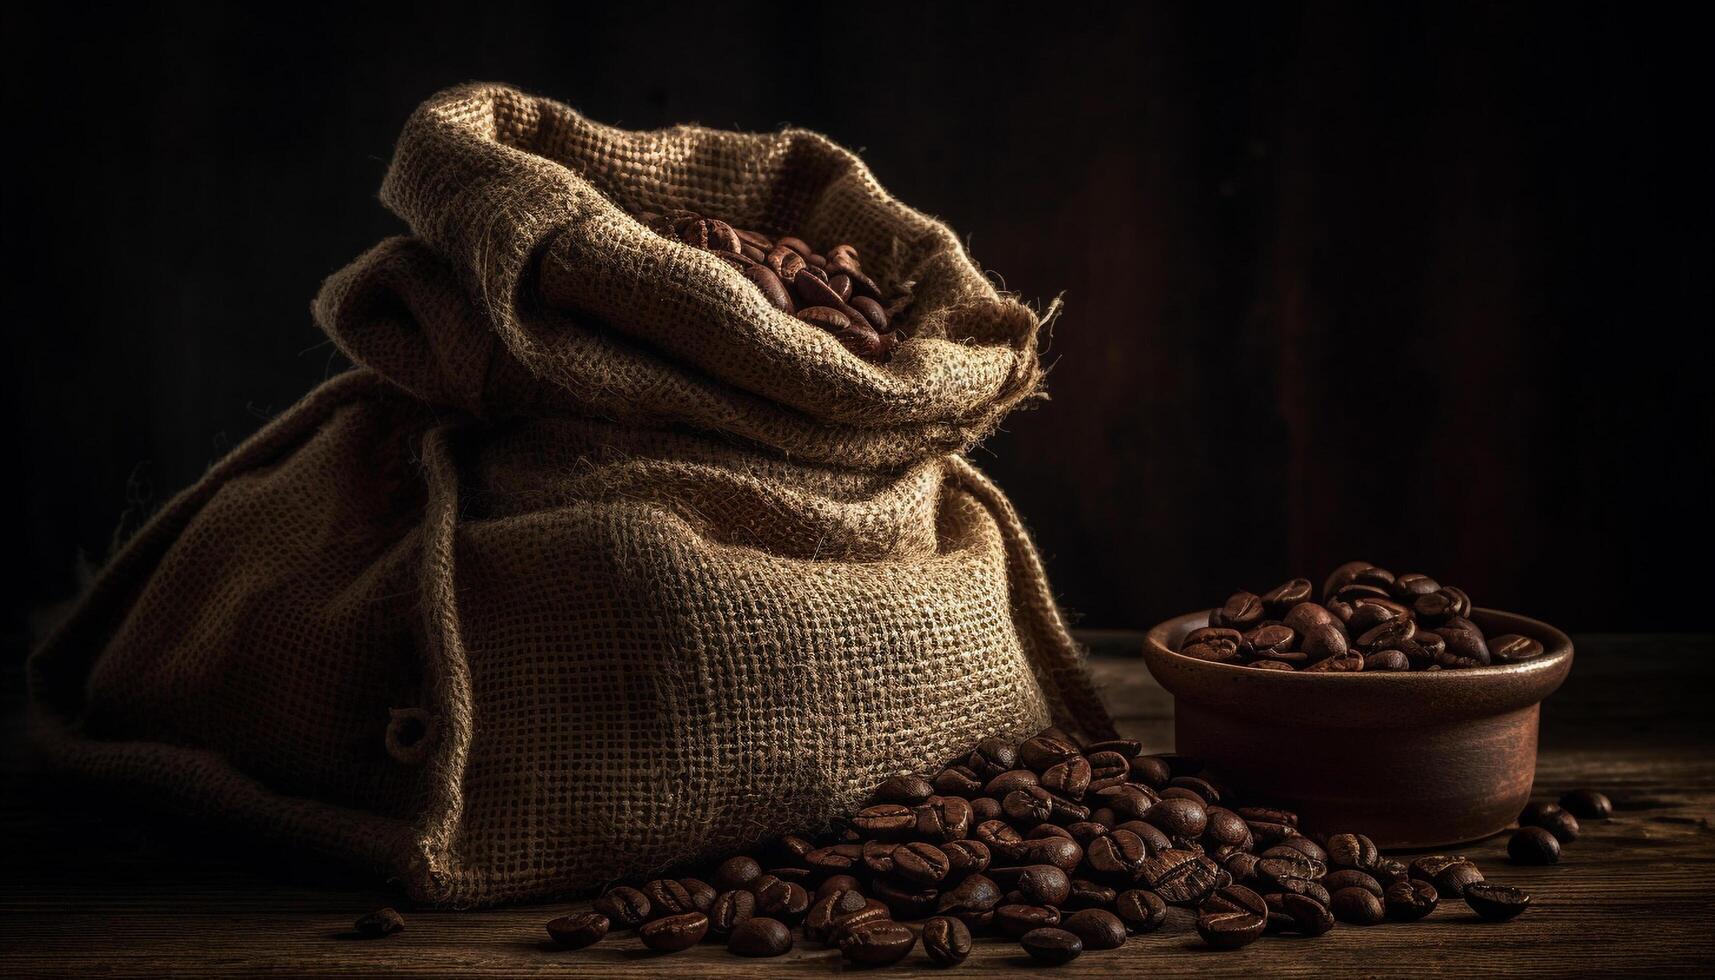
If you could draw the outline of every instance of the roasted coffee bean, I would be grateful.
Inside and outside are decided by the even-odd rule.
[[[842,917],[863,910],[868,904],[866,898],[855,889],[836,891],[816,899],[805,917],[803,925],[806,936],[819,942],[827,942],[834,923]],[[717,901],[717,922],[720,905]]]
[[[1064,904],[1070,893],[1070,878],[1064,870],[1053,865],[1040,864],[1011,868],[990,868],[989,876],[1003,886],[1017,890],[1028,904],[1059,906]]]
[[[817,849],[804,856],[804,861],[811,870],[820,875],[828,875],[846,873],[853,869],[863,857],[863,850],[859,845],[841,844]]]
[[[1354,608],[1351,616],[1346,620],[1345,625],[1350,635],[1361,636],[1396,618],[1397,614],[1393,608],[1376,603],[1368,603]]]
[[[847,933],[867,923],[881,921],[891,921],[891,911],[885,903],[873,899],[867,901],[863,909],[835,917],[827,930],[827,937],[823,942],[828,945],[837,946]]]
[[[1077,748],[1070,741],[1053,736],[1039,735],[1023,741],[1018,747],[1018,757],[1020,764],[1024,767],[1040,773],[1055,765],[1080,754]]]
[[[1082,940],[1075,934],[1064,929],[1052,927],[1043,927],[1026,932],[1020,939],[1021,946],[1034,960],[1053,965],[1062,965],[1076,959],[1083,951]]]
[[[1346,656],[1349,651],[1346,635],[1338,628],[1331,624],[1320,624],[1309,627],[1302,635],[1299,642],[1299,649],[1307,660],[1313,662],[1333,658]]]
[[[1291,811],[1276,808],[1239,806],[1234,808],[1234,812],[1247,821],[1256,821],[1282,824],[1295,829],[1298,824],[1298,815]]]
[[[1230,596],[1221,610],[1221,618],[1226,627],[1242,631],[1252,628],[1264,618],[1264,607],[1261,599],[1252,593],[1241,591]]]
[[[1293,633],[1293,643],[1298,636],[1317,626],[1340,626],[1339,620],[1326,607],[1314,602],[1306,601],[1293,606],[1282,618],[1279,627]],[[1265,626],[1258,629],[1270,628]]]
[[[1057,908],[1052,906],[1016,903],[1000,905],[995,909],[994,926],[1009,935],[1016,938],[1036,928],[1056,926],[1060,923],[1061,917]]]
[[[1091,767],[1087,759],[1081,755],[1071,757],[1047,768],[1041,775],[1040,785],[1052,793],[1074,800],[1081,797],[1088,788],[1092,775]]]
[[[776,879],[773,883],[755,892],[757,899],[756,914],[780,919],[792,924],[802,921],[809,909],[810,899],[808,892],[798,883]]]
[[[1285,615],[1294,605],[1311,600],[1312,588],[1310,582],[1305,579],[1292,579],[1262,594],[1260,599],[1268,615],[1278,618]]]
[[[1137,757],[1141,751],[1141,743],[1135,740],[1123,739],[1113,739],[1096,742],[1085,746],[1085,756],[1090,757],[1102,752],[1115,752],[1127,760]]]
[[[1085,758],[1091,770],[1091,788],[1096,788],[1096,783],[1103,780],[1123,780],[1129,774],[1129,758],[1118,752],[1110,750],[1088,751]]]
[[[1425,917],[1435,910],[1439,900],[1438,892],[1430,882],[1418,880],[1396,881],[1387,887],[1383,896],[1386,916],[1397,921],[1414,921]]]
[[[1306,672],[1334,672],[1341,673],[1362,671],[1365,661],[1363,655],[1354,651],[1343,655],[1327,657],[1304,668]]]
[[[973,823],[974,812],[969,802],[957,796],[933,796],[928,801],[913,809],[916,817],[915,833],[920,837],[936,842],[944,842],[966,838]]]
[[[861,883],[859,879],[849,874],[836,874],[824,880],[811,895],[812,903],[835,892],[861,890]]]
[[[608,918],[596,912],[586,912],[557,917],[546,924],[546,931],[557,945],[570,949],[581,949],[601,941],[609,931],[610,924]]]
[[[1131,778],[1136,782],[1157,789],[1165,787],[1172,776],[1171,769],[1165,761],[1155,756],[1136,756],[1130,762]]]
[[[982,842],[974,840],[956,840],[941,844],[940,849],[948,860],[948,876],[959,877],[984,871],[992,861],[989,849]]]
[[[1544,647],[1539,641],[1516,634],[1505,634],[1488,639],[1487,643],[1492,663],[1504,664],[1521,662],[1536,658],[1544,653]]]
[[[983,778],[990,779],[1017,766],[1017,748],[1011,743],[1001,739],[991,737],[980,741],[967,760],[967,767]]]
[[[1299,894],[1312,899],[1326,906],[1331,904],[1331,895],[1319,882],[1309,879],[1288,877],[1271,883],[1283,893]]]
[[[1560,797],[1559,805],[1579,819],[1607,820],[1613,815],[1613,804],[1607,796],[1597,791],[1589,789],[1576,789],[1568,792]]]
[[[896,963],[905,957],[915,945],[917,936],[911,929],[896,922],[882,920],[863,923],[847,930],[839,942],[840,951],[845,958],[859,965],[878,966]]]
[[[356,933],[366,938],[379,938],[389,936],[402,931],[406,926],[401,914],[391,907],[383,907],[366,914],[356,920],[353,927]]]
[[[1148,851],[1143,841],[1135,834],[1125,830],[1116,829],[1093,840],[1085,852],[1085,862],[1093,873],[1109,878],[1117,878],[1128,881],[1135,878],[1148,856]]]
[[[1197,659],[1215,663],[1234,663],[1242,661],[1244,656],[1239,648],[1205,643],[1197,643],[1184,646],[1179,650],[1179,654]]]
[[[1170,779],[1168,789],[1188,790],[1195,795],[1196,799],[1208,806],[1221,803],[1221,793],[1218,787],[1209,781],[1197,776],[1177,776]],[[1162,797],[1167,797],[1167,791],[1163,790]]]
[[[913,883],[889,878],[881,878],[872,883],[871,890],[876,898],[887,905],[895,917],[910,919],[918,918],[933,913],[941,896],[940,890],[931,886],[920,886]]]
[[[1206,844],[1211,847],[1227,846],[1247,850],[1255,842],[1247,823],[1235,813],[1224,808],[1210,807],[1207,811],[1207,821],[1204,837]]]
[[[1311,896],[1288,891],[1279,893],[1272,897],[1288,920],[1287,928],[1304,935],[1311,936],[1323,935],[1334,927],[1335,917],[1327,904]]]
[[[657,879],[646,883],[642,890],[648,900],[650,909],[649,918],[657,918],[697,911],[691,896],[682,883],[671,879]]]
[[[984,875],[970,875],[951,890],[942,892],[938,897],[935,910],[936,914],[958,916],[969,924],[974,916],[982,916],[992,912],[1000,902],[1001,893],[994,881]]]
[[[1037,785],[1008,792],[1002,800],[1002,809],[1007,819],[1018,825],[1029,827],[1048,821],[1053,816],[1053,797],[1048,791]]]
[[[1002,800],[1007,794],[1016,790],[1024,790],[1041,784],[1037,774],[1027,769],[1013,769],[998,774],[989,779],[983,788],[983,794]]]
[[[1131,820],[1115,825],[1113,829],[1127,831],[1134,834],[1144,843],[1151,855],[1173,848],[1173,843],[1170,837],[1152,824],[1142,820]]]
[[[1199,915],[1196,925],[1199,934],[1211,948],[1226,950],[1237,949],[1248,945],[1262,936],[1268,921],[1266,912],[1261,916],[1248,912],[1220,912]]]
[[[790,315],[796,312],[797,305],[776,271],[763,264],[751,264],[743,270],[745,276],[756,286],[770,305],[783,313]]]
[[[1325,599],[1331,597],[1337,593],[1339,589],[1355,581],[1359,573],[1374,567],[1371,563],[1360,561],[1352,561],[1345,563],[1338,567],[1325,579],[1322,592]]]
[[[1526,826],[1513,834],[1509,841],[1507,849],[1510,859],[1515,863],[1525,865],[1546,865],[1558,863],[1561,851],[1560,841],[1549,831],[1539,826]]]
[[[1409,880],[1409,872],[1407,866],[1402,862],[1391,858],[1383,857],[1375,863],[1370,872],[1384,887],[1396,882]]]
[[[933,965],[944,967],[958,965],[968,957],[973,947],[972,935],[967,926],[958,919],[946,917],[934,917],[923,923],[922,940],[924,951]]]
[[[1069,894],[1064,906],[1069,909],[1102,908],[1111,907],[1117,899],[1116,889],[1082,878],[1072,878]]]
[[[1060,832],[1050,836],[1033,837],[1020,842],[1012,848],[1011,863],[1029,865],[1039,864],[1055,866],[1069,873],[1078,868],[1085,856],[1083,848],[1060,828],[1037,827],[1034,833],[1050,829]]]
[[[1196,905],[1213,893],[1220,879],[1218,873],[1222,871],[1213,861],[1204,855],[1177,849],[1170,849],[1146,859],[1139,871],[1139,879],[1169,904]]]
[[[692,877],[678,880],[689,896],[692,910],[707,912],[712,906],[718,894],[717,890],[708,883],[700,879]]]
[[[1379,898],[1384,896],[1384,888],[1375,878],[1365,872],[1352,869],[1343,869],[1329,872],[1320,882],[1330,893],[1349,887],[1358,887],[1370,892]]]
[[[1396,577],[1390,590],[1391,595],[1397,602],[1408,603],[1414,601],[1416,597],[1440,591],[1441,585],[1429,576],[1418,573],[1405,573]]]
[[[1391,649],[1370,654],[1365,657],[1364,670],[1372,672],[1399,671],[1409,671],[1412,662],[1403,651]]]
[[[627,886],[620,886],[609,890],[592,903],[593,910],[608,918],[613,925],[622,928],[634,928],[651,918],[652,908],[649,899],[641,890]]]
[[[755,859],[747,856],[737,856],[727,859],[718,866],[714,874],[715,884],[719,889],[727,890],[744,888],[762,873],[762,867]]]
[[[1467,619],[1455,618],[1433,631],[1445,642],[1445,650],[1438,660],[1444,667],[1484,666],[1490,664],[1491,656],[1481,631]]]
[[[1006,860],[1014,853],[1013,847],[1023,841],[1023,836],[1010,824],[1003,819],[996,818],[980,823],[973,828],[972,837],[987,846],[995,857]]]
[[[1444,855],[1428,855],[1415,859],[1410,866],[1411,877],[1431,882],[1441,895],[1457,898],[1462,897],[1467,885],[1484,880],[1482,872],[1472,863],[1464,858]]]
[[[974,824],[1002,818],[1004,815],[999,801],[991,797],[983,796],[970,800]]]
[[[852,821],[854,828],[863,834],[875,839],[900,840],[912,833],[917,825],[917,817],[911,808],[900,804],[878,804],[859,811]]]
[[[1325,847],[1328,863],[1335,867],[1365,870],[1371,869],[1380,858],[1379,850],[1371,839],[1361,834],[1335,834],[1328,838]]]
[[[1208,816],[1206,807],[1200,800],[1165,797],[1142,814],[1142,818],[1172,837],[1195,839],[1201,836],[1207,827]]]
[[[647,948],[660,952],[677,952],[690,948],[702,940],[708,931],[709,919],[704,913],[693,911],[654,919],[640,927],[637,934]]]
[[[1160,927],[1165,920],[1167,913],[1167,903],[1155,892],[1143,889],[1130,889],[1119,894],[1115,899],[1114,908],[1116,913],[1131,931],[1139,933],[1151,932]]]
[[[1571,843],[1579,836],[1580,828],[1577,818],[1554,802],[1528,805],[1519,817],[1520,826],[1531,826],[1543,828],[1554,835],[1562,844]]]
[[[736,955],[750,957],[772,957],[782,955],[791,950],[793,946],[792,932],[786,924],[776,919],[764,917],[752,917],[742,922],[730,934],[727,945],[728,951]]]
[[[1258,861],[1254,872],[1257,878],[1267,884],[1283,888],[1287,880],[1292,879],[1315,881],[1326,875],[1326,867],[1322,863],[1299,854],[1295,857],[1282,856],[1274,857],[1266,857]]]
[[[1381,898],[1366,889],[1354,887],[1349,887],[1332,892],[1330,907],[1336,918],[1343,922],[1358,925],[1371,925],[1382,921],[1385,915],[1385,909]]]
[[[719,894],[708,912],[710,933],[718,937],[729,935],[733,929],[746,920],[755,916],[758,902],[754,894],[745,890],[729,890]]]
[[[1101,909],[1092,908],[1074,912],[1064,918],[1061,925],[1063,929],[1077,935],[1086,950],[1105,950],[1119,948],[1125,944],[1127,933],[1125,926],[1121,920],[1111,912]]]
[[[1466,888],[1463,896],[1468,906],[1481,918],[1491,921],[1504,921],[1516,917],[1528,908],[1531,902],[1531,895],[1522,889],[1483,882],[1477,882]]]
[[[935,778],[933,786],[936,793],[942,796],[965,798],[976,796],[982,792],[983,782],[974,771],[967,767],[962,765],[949,767],[940,772]]]
[[[1205,644],[1235,651],[1242,649],[1244,636],[1240,631],[1229,628],[1212,626],[1195,629],[1187,633],[1181,644],[1181,648],[1198,644]]]
[[[882,783],[875,793],[876,802],[912,806],[926,802],[930,796],[934,795],[934,788],[928,780],[916,775],[905,774],[892,776]]]

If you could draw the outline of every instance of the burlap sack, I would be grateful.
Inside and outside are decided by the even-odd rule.
[[[1025,734],[1055,719],[1098,735],[1110,730],[1017,516],[1001,493],[959,455],[1040,387],[1035,315],[989,286],[947,228],[890,198],[855,157],[812,132],[747,135],[692,127],[634,133],[595,124],[557,103],[482,84],[437,95],[408,122],[381,195],[414,234],[386,241],[328,280],[314,307],[319,324],[359,366],[321,386],[182,492],[113,559],[73,616],[31,660],[34,734],[59,764],[386,869],[419,901],[464,906],[572,892],[824,825],[895,771],[936,766],[988,733]],[[653,235],[627,213],[692,205],[749,227],[856,244],[879,282],[917,281],[911,339],[884,365],[858,360],[827,334],[773,310],[747,281],[712,256]]]

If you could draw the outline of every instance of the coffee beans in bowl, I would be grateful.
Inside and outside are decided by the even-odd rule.
[[[1182,616],[1156,626],[1145,640],[1144,659],[1152,675],[1173,695],[1176,738],[1179,751],[1198,756],[1253,795],[1275,801],[1320,826],[1361,826],[1379,846],[1432,848],[1481,838],[1508,828],[1526,802],[1534,773],[1539,702],[1559,686],[1572,665],[1572,644],[1558,629],[1525,617],[1472,606],[1467,593],[1422,573],[1398,574],[1367,562],[1349,562],[1314,586],[1308,578],[1293,579],[1266,590],[1236,592],[1212,610]],[[1563,841],[1576,831],[1575,817],[1544,817],[1545,828]],[[1577,805],[1600,810],[1600,803],[1580,799]]]

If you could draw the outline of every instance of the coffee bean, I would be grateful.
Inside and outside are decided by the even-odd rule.
[[[1040,773],[1053,766],[1068,759],[1081,754],[1070,741],[1050,735],[1039,735],[1023,741],[1018,747],[1018,760],[1024,767]]]
[[[1117,753],[1127,760],[1135,758],[1140,754],[1142,746],[1140,742],[1127,739],[1113,739],[1096,742],[1085,746],[1085,756],[1093,756],[1098,753],[1111,751]]]
[[[970,800],[973,816],[973,823],[979,823],[989,820],[1002,818],[1003,814],[999,801],[988,796],[984,796]]]
[[[922,941],[925,952],[932,964],[943,967],[958,965],[968,957],[974,944],[969,928],[959,919],[944,917],[934,917],[924,923],[922,931]]]
[[[1344,869],[1330,872],[1319,882],[1332,893],[1348,887],[1358,887],[1370,892],[1380,898],[1385,896],[1383,886],[1373,877],[1365,872],[1351,869]]]
[[[1404,652],[1390,649],[1371,654],[1365,657],[1364,669],[1371,672],[1386,671],[1408,671],[1412,663]]]
[[[940,845],[942,851],[948,858],[950,876],[961,876],[983,872],[991,862],[990,850],[982,842],[974,840],[954,840]]]
[[[1171,849],[1146,859],[1139,871],[1139,879],[1169,904],[1195,905],[1207,898],[1217,887],[1219,867],[1204,855],[1177,849]]]
[[[642,891],[649,901],[650,910],[649,918],[657,918],[697,911],[690,894],[682,883],[671,879],[656,879],[645,884]]]
[[[1370,925],[1383,921],[1385,910],[1381,898],[1364,888],[1348,887],[1331,893],[1331,910],[1340,921],[1358,925]]]
[[[1373,867],[1380,858],[1379,850],[1371,839],[1361,834],[1336,834],[1329,837],[1325,846],[1328,863],[1336,867],[1363,870]]]
[[[977,796],[982,792],[983,782],[974,770],[962,765],[954,765],[943,770],[935,777],[933,787],[936,793],[943,796],[966,798]]]
[[[1415,859],[1410,866],[1410,873],[1413,878],[1428,881],[1433,884],[1441,895],[1457,898],[1462,897],[1465,889],[1469,885],[1483,880],[1482,872],[1472,863],[1464,858],[1444,855],[1428,855]]]
[[[742,889],[762,873],[762,867],[755,859],[747,856],[737,856],[728,859],[719,865],[714,874],[715,884],[720,890]]]
[[[1113,906],[1118,897],[1115,889],[1083,878],[1072,878],[1069,894],[1065,904],[1067,909],[1105,908]]]
[[[1579,836],[1580,828],[1577,818],[1570,812],[1553,803],[1528,805],[1518,820],[1521,826],[1539,827],[1549,832],[1563,844],[1571,843]]]
[[[1004,886],[1018,890],[1027,904],[1061,906],[1070,894],[1070,879],[1064,870],[1053,865],[1039,864],[1013,868],[990,868],[990,877]]]
[[[383,907],[366,914],[355,921],[354,930],[360,935],[366,938],[380,938],[395,934],[405,929],[405,923],[401,914],[391,907]]]
[[[1480,629],[1468,620],[1460,618],[1447,620],[1446,624],[1433,631],[1444,640],[1446,648],[1438,662],[1445,666],[1464,667],[1489,665],[1491,656]]]
[[[1313,593],[1309,580],[1299,578],[1288,581],[1262,594],[1260,599],[1269,616],[1281,617],[1297,604],[1308,601]]]
[[[1062,921],[1057,907],[1024,903],[1012,903],[999,905],[995,910],[994,924],[997,929],[1015,938],[1038,927],[1056,926]]]
[[[727,936],[740,924],[755,915],[758,902],[755,894],[744,890],[729,890],[718,895],[708,913],[710,921],[709,928],[710,933],[716,936]]]
[[[1505,634],[1491,638],[1487,641],[1492,663],[1516,663],[1536,658],[1544,653],[1544,647],[1538,640],[1516,634]]]
[[[1418,880],[1396,881],[1387,887],[1383,896],[1386,914],[1395,921],[1415,921],[1425,917],[1435,910],[1439,900],[1438,892],[1430,882]]]
[[[932,796],[925,803],[913,808],[916,820],[915,829],[917,836],[936,842],[945,842],[966,838],[973,823],[974,812],[969,802],[959,796]]]
[[[753,917],[742,922],[730,933],[727,945],[728,951],[736,955],[750,957],[770,957],[782,955],[793,948],[792,931],[782,921],[764,917]]]
[[[1008,820],[1023,826],[1031,827],[1049,820],[1053,812],[1053,801],[1051,793],[1039,786],[1031,786],[1008,792],[1001,802],[1003,812]]]
[[[1549,831],[1539,826],[1526,826],[1513,834],[1509,841],[1507,849],[1509,856],[1514,863],[1525,865],[1546,865],[1558,863],[1561,851],[1560,841]]]
[[[1202,914],[1198,917],[1196,925],[1199,934],[1211,948],[1225,950],[1237,949],[1246,946],[1260,938],[1267,925],[1266,911],[1262,916],[1249,912],[1222,912]]]
[[[1207,811],[1207,824],[1203,840],[1211,847],[1226,846],[1248,850],[1254,843],[1254,838],[1246,822],[1237,814],[1224,808],[1210,807]]]
[[[1146,846],[1137,835],[1128,831],[1116,829],[1092,841],[1085,854],[1085,860],[1091,870],[1098,875],[1130,881],[1137,875],[1148,855]]]
[[[1074,912],[1063,919],[1062,928],[1077,935],[1086,950],[1105,950],[1118,948],[1124,945],[1127,934],[1125,925],[1114,913],[1105,910],[1092,908]]]
[[[1264,618],[1264,608],[1262,600],[1252,593],[1241,591],[1230,596],[1220,611],[1224,626],[1242,631],[1253,627]]]
[[[704,913],[694,911],[657,918],[643,925],[638,932],[639,937],[647,948],[660,952],[677,952],[690,948],[702,940],[708,931],[709,919]]]
[[[816,898],[802,923],[806,936],[820,942],[826,942],[835,921],[841,917],[864,909],[868,903],[864,896],[854,888],[835,891]],[[718,922],[721,905],[717,902],[717,913],[715,917]]]
[[[875,793],[876,802],[910,806],[914,806],[925,802],[934,792],[934,788],[928,780],[912,774],[894,775],[884,781]]]
[[[1160,927],[1165,920],[1167,913],[1167,903],[1153,891],[1142,889],[1130,889],[1119,894],[1115,899],[1114,910],[1130,931],[1141,933],[1151,932]]]
[[[1440,591],[1441,585],[1429,576],[1416,573],[1406,573],[1396,577],[1390,590],[1390,594],[1394,599],[1403,603],[1411,603],[1416,597]]]
[[[808,893],[799,883],[775,879],[754,890],[757,901],[756,914],[781,919],[789,923],[795,924],[803,920],[810,906],[810,898]],[[758,883],[774,876],[764,875]]]
[[[1017,766],[1017,748],[1011,743],[1001,739],[991,737],[981,740],[968,758],[967,766],[981,777],[990,779]]]
[[[1359,672],[1363,670],[1365,662],[1364,655],[1354,651],[1343,655],[1327,657],[1303,669],[1307,672],[1334,672],[1338,673]]]
[[[1153,756],[1137,756],[1132,759],[1130,765],[1131,778],[1137,782],[1149,787],[1158,788],[1165,787],[1172,776],[1171,770],[1165,761]]]
[[[626,886],[620,886],[609,890],[592,903],[593,910],[608,918],[613,925],[622,928],[634,928],[651,918],[652,908],[649,899],[638,889]]]
[[[862,909],[835,917],[827,930],[827,937],[824,941],[827,945],[838,946],[847,934],[861,926],[872,922],[891,921],[891,911],[887,905],[877,900],[868,900]]]
[[[980,920],[979,924],[988,921],[992,912],[1001,901],[1001,893],[994,881],[984,875],[972,875],[952,889],[941,893],[938,897],[935,909],[936,914],[957,916],[969,924],[975,920]]]
[[[1142,815],[1144,820],[1155,826],[1171,837],[1194,839],[1200,837],[1206,828],[1208,818],[1206,806],[1198,800],[1164,797],[1161,801],[1153,805]]]
[[[1288,891],[1271,896],[1288,920],[1286,927],[1306,936],[1320,936],[1331,930],[1335,924],[1335,917],[1326,904],[1311,896]]]
[[[1568,792],[1560,797],[1559,804],[1563,809],[1580,819],[1605,820],[1613,815],[1613,804],[1606,795],[1591,789],[1576,789]]]
[[[707,912],[713,904],[718,894],[717,890],[706,882],[694,877],[679,879],[680,885],[684,888],[690,899],[691,909],[698,911]]]
[[[1052,927],[1032,929],[1020,938],[1021,947],[1035,960],[1054,965],[1062,965],[1076,959],[1083,951],[1082,940],[1075,934],[1064,929]]]
[[[1491,921],[1504,921],[1516,917],[1528,908],[1531,902],[1531,894],[1519,888],[1480,882],[1466,888],[1463,896],[1468,906],[1481,918]]]
[[[917,817],[911,808],[901,804],[880,804],[861,809],[851,822],[856,830],[875,839],[892,840],[902,839],[916,829]]]
[[[756,286],[771,306],[788,315],[795,313],[797,306],[782,281],[775,271],[765,265],[749,265],[744,271],[744,275]]]
[[[1397,613],[1390,607],[1375,603],[1368,603],[1355,607],[1345,624],[1349,633],[1354,636],[1361,636],[1392,620],[1397,618]]]
[[[546,930],[554,942],[562,947],[570,949],[582,949],[598,942],[608,934],[610,924],[608,918],[596,912],[586,912],[557,917],[546,924]]]
[[[903,959],[915,945],[917,936],[911,929],[896,922],[882,920],[867,922],[853,927],[839,940],[839,948],[844,957],[854,963],[867,966],[889,965]]]

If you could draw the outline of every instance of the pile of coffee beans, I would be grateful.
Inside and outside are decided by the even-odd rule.
[[[1355,833],[1317,834],[1301,829],[1295,813],[1262,805],[1244,805],[1195,760],[1174,754],[1142,755],[1138,742],[1119,740],[1082,744],[1052,727],[1019,743],[990,738],[934,776],[899,775],[884,782],[871,804],[816,838],[786,835],[757,855],[733,856],[699,876],[658,879],[610,888],[586,912],[557,918],[546,927],[553,940],[569,949],[589,946],[616,930],[634,930],[647,948],[670,953],[713,939],[740,956],[777,956],[801,940],[836,949],[854,965],[879,966],[903,961],[918,948],[933,966],[954,966],[970,955],[975,936],[1004,936],[1043,964],[1064,964],[1087,952],[1109,950],[1164,925],[1171,905],[1195,910],[1197,931],[1210,949],[1238,949],[1273,931],[1318,937],[1341,924],[1423,920],[1445,899],[1460,898],[1483,918],[1510,918],[1529,905],[1529,894],[1486,882],[1480,869],[1463,857],[1433,854],[1407,864],[1384,856],[1367,836]]]
[[[1539,641],[1513,633],[1489,638],[1468,618],[1472,604],[1465,592],[1418,573],[1397,574],[1364,561],[1342,564],[1325,581],[1318,602],[1309,579],[1293,579],[1261,594],[1239,590],[1209,614],[1208,625],[1189,632],[1177,652],[1202,660],[1266,670],[1321,672],[1393,671],[1461,669],[1524,661],[1544,654]]]
[[[869,361],[884,362],[907,336],[894,323],[913,299],[907,282],[894,294],[886,297],[876,282],[863,271],[857,248],[848,243],[837,244],[820,254],[796,236],[771,237],[759,232],[735,228],[727,222],[688,210],[676,210],[663,214],[641,214],[637,219],[659,235],[711,252],[747,277],[773,307],[833,334],[850,352]]]

